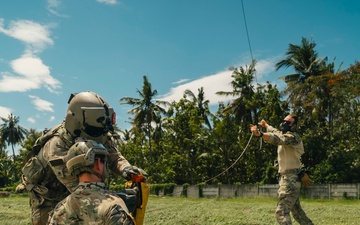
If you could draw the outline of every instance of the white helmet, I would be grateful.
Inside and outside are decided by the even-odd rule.
[[[116,122],[116,115],[113,109],[102,97],[95,93],[90,91],[75,93],[71,95],[68,101],[68,105],[67,114],[65,120],[65,128],[72,136],[93,139],[102,143],[106,140],[106,136],[108,131],[113,131],[113,126]]]

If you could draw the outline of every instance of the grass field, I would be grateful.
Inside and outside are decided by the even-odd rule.
[[[223,225],[227,224],[238,225],[276,225],[274,214],[277,199],[271,198],[244,198],[222,199],[217,198],[209,199],[198,199],[150,196],[147,208],[144,225]],[[302,206],[314,223],[320,225],[356,225],[360,224],[360,200],[317,200],[301,199]],[[4,197],[0,198],[0,225],[21,225],[30,224],[30,209],[28,204],[29,200],[27,196],[13,195],[9,197]]]

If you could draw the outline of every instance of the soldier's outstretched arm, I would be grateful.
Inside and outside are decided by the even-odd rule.
[[[131,176],[133,172],[144,175],[145,179],[148,174],[142,169],[135,166],[131,165],[125,157],[119,152],[115,146],[114,142],[107,142],[105,146],[108,150],[109,154],[108,159],[109,165],[109,169],[114,172],[114,173],[127,179],[131,179]]]
[[[109,146],[109,147],[106,146],[109,152],[108,160],[109,164],[109,169],[115,173],[121,176],[125,170],[125,168],[131,166],[131,165],[123,155],[113,146]]]

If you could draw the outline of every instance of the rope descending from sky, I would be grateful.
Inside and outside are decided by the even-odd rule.
[[[213,177],[204,181],[204,183],[208,183],[207,182],[212,180],[224,174],[225,173],[237,163],[241,158],[247,149],[251,140],[253,136],[253,133],[252,133],[247,144],[246,145],[243,151],[240,155],[235,161],[233,164],[232,164],[226,169],[224,171]]]

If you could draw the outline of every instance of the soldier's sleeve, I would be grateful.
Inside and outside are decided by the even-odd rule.
[[[66,156],[68,152],[69,146],[58,137],[56,136],[52,138],[44,145],[44,147],[43,152],[45,160],[47,160],[49,166],[59,181],[71,192],[75,189],[78,183],[78,180],[76,176],[72,176],[69,172],[66,167]]]
[[[288,133],[284,134],[285,138],[284,143],[286,145],[298,145],[301,141],[300,137],[295,133],[290,132],[286,132]]]
[[[297,136],[290,132],[288,132],[284,134],[282,132],[275,128],[271,126],[268,126],[267,131],[270,135],[269,139],[267,142],[274,145],[291,145],[289,144],[295,145],[299,143]]]
[[[117,174],[121,176],[122,175],[125,168],[126,167],[131,165],[124,156],[120,153],[116,147],[115,141],[111,138],[109,138],[109,139],[105,145],[105,146],[109,152],[109,158],[108,156],[109,166],[110,170]]]
[[[106,219],[105,224],[114,225],[119,225],[117,224],[124,225],[134,225],[135,223],[133,219],[130,214],[123,209],[120,205],[114,205],[110,208],[109,212],[109,216]]]

